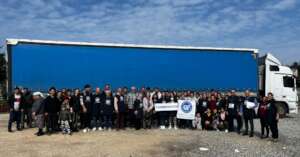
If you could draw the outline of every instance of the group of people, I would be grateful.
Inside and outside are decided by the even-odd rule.
[[[16,121],[16,127],[18,131],[23,130],[26,123],[29,128],[34,127],[38,128],[37,136],[45,135],[44,128],[46,128],[46,133],[50,134],[61,131],[64,135],[81,130],[85,133],[91,131],[113,130],[111,129],[121,130],[127,128],[134,128],[138,130],[142,128],[147,129],[155,128],[166,129],[183,129],[188,128],[192,129],[211,130],[230,132],[236,131],[237,133],[253,137],[254,133],[254,125],[253,120],[256,116],[255,108],[258,108],[258,115],[261,125],[261,138],[268,138],[270,128],[274,140],[278,140],[278,124],[279,116],[275,104],[272,93],[269,93],[267,97],[258,97],[251,95],[250,91],[245,91],[244,94],[238,96],[234,90],[227,93],[222,93],[215,91],[206,92],[184,91],[161,91],[157,88],[152,89],[143,87],[138,90],[136,87],[131,87],[129,91],[126,87],[113,91],[108,83],[102,90],[98,87],[93,90],[90,85],[85,85],[83,90],[77,89],[72,90],[64,89],[57,91],[55,87],[51,87],[46,97],[40,92],[31,92],[25,88],[15,88],[14,93],[9,97],[10,113],[10,117],[7,131],[12,132],[12,123]],[[155,103],[175,103],[179,100],[192,100],[196,102],[196,112],[194,120],[177,119],[177,111],[163,111],[157,112],[155,109]],[[245,127],[244,132],[242,132],[243,122]],[[234,128],[234,120],[238,124]]]

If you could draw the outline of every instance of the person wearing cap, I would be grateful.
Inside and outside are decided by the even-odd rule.
[[[228,102],[228,106],[227,110],[228,114],[228,118],[229,132],[235,131],[234,130],[234,119],[236,119],[237,123],[237,132],[239,135],[242,127],[242,116],[241,109],[240,98],[236,95],[235,90],[233,90],[229,93]]]
[[[46,126],[46,130],[47,134],[50,134],[59,130],[58,125],[58,116],[60,109],[60,102],[56,95],[56,89],[55,87],[51,87],[49,90],[49,96],[44,100],[45,110]]]
[[[9,119],[8,126],[8,132],[12,132],[12,123],[14,122],[18,123],[16,125],[18,131],[21,131],[21,125],[20,127],[21,118],[21,114],[24,110],[24,97],[23,97],[21,92],[19,88],[17,87],[16,87],[13,94],[10,96],[8,101],[10,109]]]
[[[45,107],[43,101],[43,94],[40,92],[34,92],[33,95],[32,113],[33,120],[34,119],[35,119],[36,127],[38,128],[38,132],[34,135],[40,136],[44,135],[43,129],[44,127],[44,115]]]

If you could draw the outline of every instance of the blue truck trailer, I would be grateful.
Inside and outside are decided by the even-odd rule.
[[[138,45],[130,44],[112,44],[77,42],[50,41],[40,40],[14,39],[7,39],[6,44],[8,67],[8,91],[12,91],[15,86],[20,86],[27,87],[33,90],[47,91],[50,86],[54,86],[58,88],[78,88],[88,83],[94,87],[103,85],[109,83],[114,88],[126,86],[148,87],[158,87],[162,89],[191,90],[228,90],[232,89],[241,90],[249,89],[255,92],[258,91],[258,49],[229,48],[195,47],[171,46]]]

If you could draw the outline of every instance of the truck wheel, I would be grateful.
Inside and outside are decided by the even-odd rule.
[[[284,103],[280,102],[276,102],[276,105],[280,118],[282,118],[286,117],[287,111],[286,105]]]

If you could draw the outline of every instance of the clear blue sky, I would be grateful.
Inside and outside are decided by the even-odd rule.
[[[186,45],[193,46],[232,47],[259,48],[261,53],[271,52],[280,59],[283,63],[288,64],[294,61],[300,61],[300,1],[296,0],[2,0],[0,6],[0,39],[3,43],[5,38],[21,38],[76,41],[104,42],[123,43],[150,44]]]

